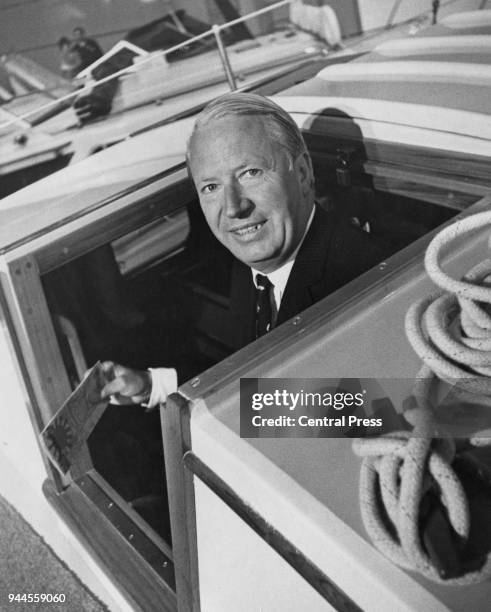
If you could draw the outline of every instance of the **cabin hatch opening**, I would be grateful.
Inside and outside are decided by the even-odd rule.
[[[229,305],[232,256],[211,234],[196,200],[186,205],[178,205],[164,216],[143,227],[135,227],[129,232],[45,273],[42,282],[69,380],[73,389],[82,377],[84,367],[89,367],[98,360],[110,360],[139,370],[150,367],[182,365],[188,379],[202,372],[231,354]],[[170,546],[171,537],[159,410],[148,411],[138,406],[109,406],[88,439],[88,450],[93,467],[115,492]],[[376,188],[372,181],[352,179],[348,185],[341,185],[334,168],[314,153],[318,203],[387,244],[389,253],[395,253],[455,215],[457,210],[402,193],[392,194]]]

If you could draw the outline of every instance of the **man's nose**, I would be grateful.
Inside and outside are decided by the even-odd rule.
[[[244,195],[239,185],[231,184],[225,187],[224,211],[227,217],[232,218],[247,216],[252,206],[252,202]]]

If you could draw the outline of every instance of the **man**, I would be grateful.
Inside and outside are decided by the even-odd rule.
[[[84,123],[109,114],[112,108],[112,104],[118,85],[119,79],[115,78],[94,87],[88,92],[83,93],[75,99],[73,107],[80,122]],[[74,40],[72,47],[79,53],[81,60],[77,74],[103,56],[103,52],[97,41],[86,36],[85,30],[81,27],[75,27],[72,32]],[[102,80],[124,68],[128,67],[132,62],[129,56],[115,54],[91,70],[91,78],[96,81]]]
[[[254,94],[233,93],[224,95],[207,106],[198,117],[187,147],[188,167],[198,193],[200,204],[207,222],[215,236],[237,259],[232,278],[231,309],[235,317],[237,334],[232,343],[238,349],[290,318],[379,262],[384,256],[382,249],[372,244],[370,237],[358,228],[339,221],[315,204],[314,181],[311,159],[300,131],[289,115],[270,100]],[[151,407],[165,401],[167,395],[177,389],[178,379],[175,369],[159,369],[146,372],[136,371],[106,361],[103,365],[108,381],[101,394],[122,403],[144,403]]]
[[[62,36],[57,43],[61,56],[60,65],[60,73],[66,78],[71,79],[75,77],[82,68],[81,67],[82,60],[79,51],[74,46],[71,40],[65,36]]]
[[[73,29],[72,32],[73,39],[72,48],[78,52],[80,56],[80,71],[86,68],[102,56],[103,52],[100,46],[95,39],[87,37],[84,28],[78,26]]]

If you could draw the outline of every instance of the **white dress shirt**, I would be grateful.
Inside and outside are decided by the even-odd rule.
[[[306,226],[304,234],[299,244],[287,262],[277,269],[267,274],[253,268],[251,268],[252,276],[254,284],[257,290],[257,284],[256,280],[257,274],[267,277],[273,286],[273,290],[277,311],[278,312],[280,308],[282,298],[292,269],[299,250],[312,223],[315,211],[315,207],[314,206]]]
[[[273,286],[273,290],[276,306],[276,310],[278,313],[288,279],[295,260],[296,252],[295,252],[290,260],[274,271],[268,274],[265,274],[251,267],[253,281],[256,288],[258,287],[257,280],[257,275],[259,274],[267,277]]]
[[[260,274],[267,277],[273,285],[273,289],[277,310],[279,311],[282,299],[295,259],[309,229],[312,223],[315,212],[315,207],[314,205],[303,236],[297,248],[288,261],[284,263],[281,267],[267,274],[261,272],[251,267],[251,271],[254,284],[257,289],[256,275]],[[178,386],[177,373],[174,368],[148,368],[151,374],[152,384],[152,390],[148,401],[145,405],[150,409],[161,403],[165,403],[168,395],[177,391]]]

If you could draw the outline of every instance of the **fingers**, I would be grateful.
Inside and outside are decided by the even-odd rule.
[[[120,394],[125,395],[125,391],[127,387],[127,384],[124,378],[120,377],[107,383],[103,388],[101,392],[101,398],[105,399],[112,395]]]
[[[106,383],[101,392],[101,398],[106,399],[115,394],[121,392],[124,388],[125,384],[120,371],[125,368],[111,361],[106,361],[101,363],[101,368],[105,377]]]
[[[101,367],[106,378],[106,383],[101,392],[101,398],[106,399],[111,396],[115,397],[118,402],[128,403],[141,403],[151,390],[151,380],[148,372],[142,372],[128,368],[112,362],[103,362]]]
[[[117,365],[113,362],[111,361],[103,361],[105,362],[101,362],[101,368],[107,380],[112,380],[114,377],[114,372]]]
[[[114,381],[115,375],[114,371],[116,363],[110,361],[101,362],[101,369],[103,373],[106,382],[105,386],[101,389],[101,399],[107,399],[112,393],[111,386],[111,382]]]
[[[115,364],[109,361],[100,363],[103,372],[105,380],[109,381],[115,377],[113,372]],[[81,380],[85,380],[91,373],[94,367],[90,367],[85,371]]]

